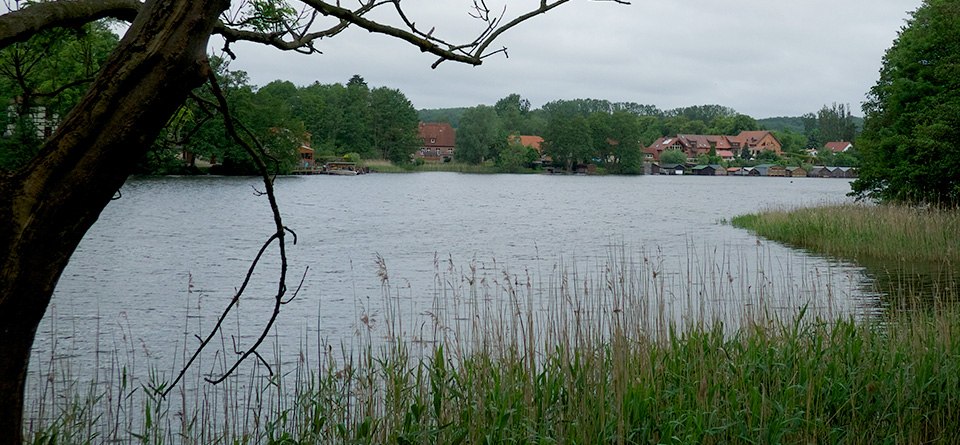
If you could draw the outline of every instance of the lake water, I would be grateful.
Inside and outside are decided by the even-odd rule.
[[[398,335],[415,338],[418,317],[435,315],[437,302],[461,295],[462,289],[503,287],[503,283],[529,281],[549,288],[570,273],[586,283],[613,263],[655,263],[668,305],[699,306],[701,311],[685,311],[683,317],[724,318],[724,313],[738,313],[746,299],[708,290],[723,287],[772,297],[771,306],[789,312],[809,303],[845,314],[875,311],[878,299],[862,291],[863,269],[781,246],[722,223],[733,216],[767,209],[848,201],[849,181],[835,179],[727,177],[491,175],[420,173],[389,175],[281,177],[275,185],[286,224],[297,233],[298,244],[288,246],[292,289],[307,271],[297,298],[285,307],[270,340],[271,346],[295,353],[306,337],[349,344],[359,331],[382,328],[390,318],[402,318],[408,327]],[[62,277],[37,338],[31,374],[40,379],[58,363],[69,363],[80,378],[117,363],[104,363],[103,354],[117,352],[132,367],[176,371],[185,350],[193,348],[240,285],[252,258],[273,230],[266,198],[256,194],[263,186],[253,177],[131,178],[84,239]],[[274,291],[277,260],[271,255],[258,270],[237,314],[227,319],[232,333],[218,339],[217,354],[230,354],[231,342],[248,343],[266,317]],[[385,295],[403,310],[397,315],[384,305]],[[389,280],[384,287],[377,259],[382,257]],[[551,292],[538,292],[536,298],[550,299]]]

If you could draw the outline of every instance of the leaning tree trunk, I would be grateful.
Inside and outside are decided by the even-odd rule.
[[[22,423],[25,382],[31,348],[37,327],[45,313],[56,283],[79,242],[126,179],[169,118],[184,101],[189,92],[203,82],[206,72],[206,45],[218,16],[229,4],[228,0],[156,0],[147,2],[87,93],[44,146],[31,165],[9,177],[0,177],[0,345],[0,444],[22,444]]]

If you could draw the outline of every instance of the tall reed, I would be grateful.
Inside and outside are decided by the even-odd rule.
[[[843,204],[817,207],[786,209],[771,209],[760,213],[735,217],[731,222],[734,226],[749,229],[761,236],[828,255],[861,261],[880,260],[891,261],[960,264],[960,209],[917,208],[893,205]]]
[[[39,397],[28,433],[34,443],[97,443],[115,440],[140,443],[344,443],[358,444],[471,443],[900,443],[949,442],[960,426],[960,316],[954,311],[892,314],[878,323],[835,313],[836,296],[830,291],[812,291],[772,277],[769,264],[753,266],[728,253],[694,252],[676,265],[662,255],[630,254],[620,248],[591,268],[561,262],[552,270],[512,273],[496,263],[483,269],[475,263],[460,267],[437,258],[431,307],[421,308],[409,304],[409,288],[394,286],[384,259],[378,259],[382,288],[379,312],[387,318],[379,323],[361,313],[355,350],[346,342],[304,337],[293,361],[277,350],[271,378],[258,363],[221,386],[204,385],[199,373],[170,399],[155,396],[167,377],[159,371],[133,386],[119,359],[112,359],[118,375],[104,386],[58,388],[56,396]],[[804,286],[825,286],[815,279]]]

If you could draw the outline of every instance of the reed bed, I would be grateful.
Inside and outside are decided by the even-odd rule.
[[[842,204],[817,207],[789,209],[773,209],[756,214],[739,216],[732,219],[732,225],[751,230],[763,237],[831,256],[861,261],[881,260],[908,263],[930,263],[960,265],[960,209],[919,208],[897,205]]]
[[[344,444],[647,443],[950,443],[960,426],[960,315],[951,310],[898,312],[874,320],[834,314],[831,291],[814,292],[776,281],[762,264],[755,267],[724,254],[714,259],[708,253],[675,266],[658,256],[631,256],[620,251],[585,272],[578,265],[560,265],[549,272],[512,274],[498,266],[482,270],[474,263],[462,268],[437,260],[432,305],[428,308],[410,307],[407,288],[393,286],[384,259],[378,259],[382,288],[379,322],[363,313],[354,349],[342,342],[304,336],[299,351],[283,351],[276,342],[271,377],[259,363],[220,386],[204,385],[200,370],[166,399],[159,396],[170,376],[158,371],[134,379],[119,357],[109,358],[107,377],[90,385],[70,384],[69,369],[58,368],[38,385],[45,391],[31,408],[28,436],[36,444],[134,443],[265,444],[340,443]],[[206,371],[226,364],[208,363],[195,367]],[[128,347],[117,345],[120,358]]]

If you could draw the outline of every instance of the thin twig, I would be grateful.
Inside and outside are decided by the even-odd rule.
[[[227,132],[253,159],[264,185],[264,194],[268,198],[276,230],[263,244],[251,263],[243,282],[219,317],[216,323],[183,367],[177,377],[162,396],[166,396],[182,379],[186,372],[221,329],[229,313],[237,306],[262,258],[268,247],[276,241],[279,247],[280,269],[272,314],[254,344],[243,351],[236,351],[239,356],[223,374],[216,378],[204,378],[208,383],[217,384],[223,381],[235,372],[244,361],[252,355],[267,364],[257,350],[263,342],[279,316],[281,306],[292,300],[296,294],[287,301],[283,298],[287,291],[286,282],[288,264],[286,250],[286,235],[288,231],[293,237],[293,243],[296,244],[296,234],[284,226],[273,186],[274,178],[264,161],[266,150],[248,129],[243,128],[252,141],[253,146],[240,136],[226,100],[212,69],[210,68],[208,78],[209,84],[216,100],[216,105],[204,100],[197,100],[203,105],[214,106],[223,115]],[[305,279],[305,272],[297,292]],[[272,376],[272,370],[268,364],[267,368]]]

